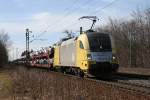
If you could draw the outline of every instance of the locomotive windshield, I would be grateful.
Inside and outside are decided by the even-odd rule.
[[[87,34],[87,35],[89,42],[90,51],[93,52],[101,52],[112,51],[111,45],[111,41],[109,35],[108,34],[96,33],[89,33],[91,34]]]

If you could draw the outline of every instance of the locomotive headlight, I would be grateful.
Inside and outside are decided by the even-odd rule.
[[[111,58],[114,60],[117,58],[114,56]]]
[[[87,54],[87,58],[88,60],[92,60],[92,58],[91,54]]]
[[[118,64],[117,58],[114,56],[112,58],[112,63],[114,64]]]

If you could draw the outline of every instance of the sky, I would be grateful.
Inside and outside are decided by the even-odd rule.
[[[9,49],[9,51],[10,57],[9,55],[10,60],[15,59],[20,57],[21,52],[25,50],[25,29],[28,28],[33,33],[30,33],[30,40],[32,40],[38,36],[39,36],[40,33],[40,37],[36,40],[30,43],[30,48],[34,50],[38,50],[42,48],[42,47],[46,47],[51,45],[55,43],[65,36],[66,35],[62,32],[65,30],[71,30],[75,33],[79,33],[79,27],[82,26],[84,30],[86,30],[90,27],[91,23],[91,21],[87,20],[78,20],[80,17],[85,16],[97,16],[100,20],[96,23],[96,27],[103,25],[105,25],[108,21],[108,17],[119,19],[120,18],[128,19],[131,13],[137,9],[138,8],[142,9],[149,8],[150,6],[150,0],[0,0],[0,30],[5,30],[6,33],[8,33],[12,45]]]

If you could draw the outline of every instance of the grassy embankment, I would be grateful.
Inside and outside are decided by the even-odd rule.
[[[18,68],[14,70],[1,70],[0,68],[0,100],[134,100],[132,99],[139,100],[149,100],[150,96],[146,95],[135,94],[135,93],[114,87],[99,83],[100,82],[89,81],[85,79],[75,77],[71,77],[64,75],[60,73],[49,72],[33,69],[22,68]]]
[[[7,70],[0,68],[0,100],[6,100],[3,98],[8,98],[10,94],[11,87],[12,83],[11,81],[10,72]]]

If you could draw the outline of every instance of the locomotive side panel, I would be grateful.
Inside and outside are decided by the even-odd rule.
[[[60,65],[63,66],[75,66],[76,56],[76,43],[74,40],[74,42],[64,45],[60,46]]]

